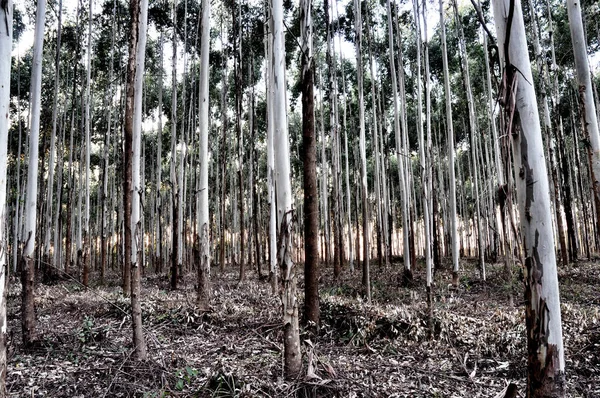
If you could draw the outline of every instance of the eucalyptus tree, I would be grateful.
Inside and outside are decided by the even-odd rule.
[[[475,201],[475,213],[477,229],[480,275],[482,280],[486,281],[485,260],[485,248],[481,206],[479,181],[480,177],[480,171],[478,165],[478,136],[477,119],[471,83],[466,45],[463,29],[458,8],[457,1],[453,0],[453,4],[457,29],[459,38],[459,49],[464,85],[467,97],[468,116],[469,128],[469,143],[473,165],[473,177]]]
[[[589,142],[587,146],[588,156],[589,160],[596,213],[596,225],[600,224],[600,134],[590,70],[588,55],[586,38],[582,18],[582,2],[571,0],[567,0],[567,9],[577,75],[581,129],[583,132],[585,140]]]
[[[170,169],[172,221],[171,228],[171,244],[172,246],[170,264],[170,288],[173,290],[177,289],[179,274],[179,270],[178,263],[180,247],[179,231],[179,201],[181,200],[180,191],[181,188],[178,181],[176,172],[177,166],[177,95],[177,14],[176,10],[177,0],[173,0],[172,13],[172,83],[171,114],[171,154]]]
[[[7,300],[9,267],[7,259],[7,251],[8,247],[5,234],[8,230],[7,226],[8,216],[8,209],[6,205],[7,189],[7,162],[8,133],[10,122],[9,114],[10,106],[11,57],[13,34],[13,5],[12,0],[7,0],[0,8],[0,20],[5,20],[6,24],[0,24],[0,116],[0,152],[0,397],[6,397],[7,349],[8,340],[7,329]]]
[[[393,106],[393,124],[395,140],[396,157],[398,164],[398,174],[401,193],[402,220],[403,224],[403,248],[404,270],[406,277],[410,279],[411,269],[410,256],[408,255],[409,245],[409,236],[408,232],[409,228],[408,197],[407,186],[405,176],[404,157],[404,153],[402,149],[402,144],[400,118],[400,111],[398,87],[396,71],[396,58],[394,55],[395,51],[392,14],[390,0],[386,0],[386,5],[388,29],[388,36],[390,60],[390,74],[392,86]]]
[[[129,55],[127,67],[127,78],[124,128],[123,185],[125,257],[125,262],[130,264],[131,280],[131,288],[132,322],[134,353],[135,357],[140,360],[145,360],[147,356],[146,344],[143,334],[140,295],[140,262],[144,239],[141,227],[141,206],[140,202],[142,190],[140,175],[140,168],[142,125],[142,94],[145,65],[145,55],[147,35],[148,0],[131,0],[130,5],[130,32]]]
[[[445,14],[443,4],[443,0],[439,0],[440,23],[440,35],[442,50],[442,56],[444,80],[445,102],[446,122],[448,155],[449,189],[450,196],[449,201],[449,211],[451,243],[452,265],[453,269],[452,282],[454,286],[458,286],[459,258],[458,229],[457,224],[456,199],[455,153],[454,142],[454,135],[452,111],[452,104],[449,73],[447,50],[445,22]]]
[[[297,268],[292,259],[292,239],[294,216],[290,169],[289,143],[286,113],[285,58],[283,0],[272,0],[273,39],[272,78],[271,82],[273,95],[272,109],[273,113],[273,130],[274,170],[277,200],[278,238],[277,245],[277,259],[281,273],[281,297],[283,314],[284,366],[284,374],[287,379],[294,379],[299,376],[302,366],[300,346],[297,291]]]
[[[36,223],[37,215],[36,211],[38,186],[38,165],[41,101],[43,40],[45,24],[46,0],[37,1],[34,36],[33,57],[31,72],[30,103],[30,117],[29,152],[26,200],[24,212],[24,243],[21,262],[22,266],[21,273],[22,293],[21,316],[23,342],[25,346],[31,345],[36,339],[36,323],[34,301],[35,268],[34,251],[36,239]]]
[[[547,142],[548,154],[553,184],[553,192],[555,219],[558,236],[559,246],[563,265],[568,265],[568,254],[564,231],[563,220],[561,209],[561,198],[559,186],[555,148],[555,140],[551,133],[552,125],[550,112],[548,90],[549,82],[546,63],[544,61],[539,36],[539,27],[537,14],[533,4],[532,0],[528,0],[531,22],[534,54],[538,75],[539,98],[543,112],[542,125],[543,135]]]
[[[57,28],[56,44],[55,63],[54,86],[54,93],[52,115],[52,129],[50,141],[50,153],[48,163],[48,178],[46,200],[44,246],[44,268],[48,273],[48,266],[51,262],[50,255],[50,243],[52,232],[53,191],[54,185],[55,153],[58,116],[58,103],[60,75],[60,65],[62,22],[62,0],[59,0],[58,5]],[[55,242],[56,247],[59,242]]]
[[[83,276],[82,281],[85,286],[88,286],[89,280],[90,255],[91,249],[90,222],[90,175],[91,129],[91,107],[92,103],[91,82],[91,72],[92,44],[93,0],[89,0],[88,25],[87,55],[86,76],[85,111],[85,178],[84,176],[85,184],[84,192],[85,196],[85,208],[83,218],[83,241],[82,252],[78,254],[82,257],[80,260],[83,266]]]
[[[364,85],[363,78],[362,44],[362,5],[361,0],[354,0],[355,20],[354,19],[356,61],[358,102],[359,114],[359,141],[360,163],[360,173],[362,204],[363,256],[363,269],[362,284],[365,290],[365,295],[369,303],[371,299],[370,272],[369,255],[369,222],[368,199],[367,165],[366,150],[365,123]]]
[[[307,322],[311,322],[315,325],[319,325],[319,295],[318,290],[319,268],[319,234],[318,230],[319,210],[317,191],[316,160],[316,143],[314,119],[314,69],[313,46],[312,0],[303,0],[300,9],[301,36],[302,40],[301,59],[302,115],[303,155],[304,223],[304,248],[305,300],[304,317]]]
[[[540,120],[535,91],[529,58],[520,0],[494,0],[493,5],[500,57],[503,62],[503,79],[507,84],[500,97],[506,129],[504,133],[511,137],[523,247],[525,255],[524,267],[525,294],[528,358],[528,376],[527,397],[564,397],[566,392],[564,351],[562,337],[560,301],[555,252],[554,239],[548,177],[544,155]]]
[[[200,168],[198,200],[196,236],[199,261],[196,265],[198,274],[197,278],[197,301],[200,308],[207,307],[210,295],[210,233],[208,191],[208,178],[209,164],[208,143],[209,121],[209,62],[210,40],[210,0],[202,0],[201,23],[200,73],[199,80],[199,128]]]
[[[269,275],[271,283],[272,293],[277,292],[278,288],[277,255],[277,216],[275,184],[275,176],[274,171],[275,167],[274,138],[275,131],[274,106],[274,62],[274,24],[272,4],[270,0],[269,3],[269,24],[267,38],[267,57],[266,78],[267,116],[267,181],[269,212],[268,240],[269,256]]]
[[[106,267],[108,258],[108,208],[107,204],[108,200],[109,168],[109,156],[110,142],[112,123],[112,111],[113,85],[114,65],[116,26],[116,0],[113,0],[113,4],[111,30],[111,40],[108,79],[108,86],[106,92],[107,118],[107,130],[105,134],[104,141],[102,171],[101,204],[102,208],[100,232],[101,236],[101,253],[100,276],[100,283],[103,284],[105,280]]]
[[[416,35],[417,50],[416,57],[417,78],[416,82],[417,116],[416,114],[421,176],[423,197],[421,198],[422,207],[425,238],[425,243],[426,281],[427,296],[428,308],[432,309],[432,273],[431,238],[431,231],[429,203],[429,188],[426,152],[426,143],[423,130],[423,123],[422,118],[423,114],[422,105],[421,80],[421,36],[419,4],[417,0],[413,0],[413,11]]]

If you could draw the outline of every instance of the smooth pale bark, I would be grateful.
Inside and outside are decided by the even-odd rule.
[[[209,166],[208,149],[209,115],[209,62],[210,40],[210,0],[202,0],[201,27],[201,43],[199,89],[199,158],[200,164],[199,199],[197,213],[197,242],[199,253],[199,262],[196,266],[198,270],[197,283],[197,303],[200,308],[208,307],[210,296],[210,248],[208,192],[209,188],[208,177]]]
[[[421,54],[420,15],[418,9],[418,0],[413,0],[413,10],[416,27],[417,45],[417,78],[416,82],[417,104],[417,125],[420,163],[421,172],[423,197],[421,198],[425,238],[425,243],[424,250],[427,274],[426,277],[428,301],[431,296],[431,288],[432,276],[431,271],[432,267],[431,248],[430,216],[429,209],[429,189],[427,165],[425,148],[426,144],[423,129],[422,114],[423,116],[422,104],[421,81]]]
[[[402,150],[402,146],[400,120],[400,110],[396,71],[395,50],[393,28],[393,23],[390,0],[387,0],[386,5],[388,28],[388,36],[390,56],[390,72],[391,76],[394,111],[394,127],[396,151],[396,155],[398,163],[398,174],[401,193],[403,232],[403,248],[404,270],[406,277],[410,279],[411,270],[410,257],[408,254],[409,242],[408,238],[409,222],[407,189],[404,170],[404,153]]]
[[[554,246],[548,176],[544,156],[540,121],[528,52],[520,0],[495,0],[493,4],[501,60],[504,61],[504,80],[508,85],[500,100],[504,107],[504,116],[512,143],[523,247],[525,255],[524,269],[528,358],[528,376],[527,397],[565,397],[565,365],[561,323],[560,300]]]
[[[54,86],[54,93],[52,115],[52,129],[50,143],[50,151],[48,165],[48,173],[45,218],[44,253],[44,262],[42,266],[46,273],[51,272],[48,267],[53,264],[50,259],[50,243],[52,232],[52,220],[54,179],[55,159],[55,154],[58,114],[58,104],[60,73],[60,55],[62,24],[62,0],[59,0],[58,5],[57,31],[56,44]],[[59,243],[55,241],[55,246]]]
[[[346,85],[345,74],[342,69],[341,75],[342,79],[342,93],[343,109],[342,126],[344,137],[344,155],[345,183],[346,205],[347,239],[346,244],[348,248],[349,258],[348,257],[349,262],[350,272],[354,272],[354,258],[355,258],[353,242],[353,235],[351,211],[351,201],[349,177],[350,172],[349,168],[349,164],[347,128],[347,106]],[[340,61],[340,65],[344,65],[344,57],[342,49],[341,35],[337,35]],[[336,0],[333,8],[335,13],[334,18],[338,19],[338,5]]]
[[[88,21],[87,61],[86,72],[86,88],[85,111],[85,166],[84,184],[85,205],[82,223],[83,233],[82,235],[81,258],[83,269],[82,283],[87,287],[89,283],[89,275],[91,243],[90,230],[89,224],[90,214],[90,160],[91,142],[90,138],[91,122],[91,104],[92,100],[91,89],[91,84],[92,30],[92,12],[93,0],[90,0],[89,4]]]
[[[275,195],[274,156],[273,140],[274,134],[274,120],[273,111],[274,107],[273,60],[273,19],[269,18],[268,46],[267,53],[268,57],[267,68],[267,179],[269,212],[269,242],[268,246],[269,250],[269,276],[273,294],[275,294],[278,290],[277,253],[277,215]]]
[[[324,124],[324,104],[322,91],[319,96],[320,108],[320,130],[321,152],[321,198],[321,211],[323,220],[324,240],[324,258],[325,266],[329,268],[330,262],[330,250],[331,246],[330,231],[330,220],[328,198],[328,174],[329,168],[326,153],[325,122]],[[319,72],[319,81],[323,81],[320,70]]]
[[[434,192],[433,189],[432,166],[433,160],[431,122],[431,87],[429,57],[429,44],[427,26],[427,0],[422,1],[423,25],[423,36],[424,68],[426,127],[425,138],[425,149],[428,156],[423,159],[425,165],[424,172],[424,184],[427,194],[424,198],[427,202],[423,209],[424,213],[429,220],[425,230],[429,240],[426,239],[426,253],[429,252],[430,257],[430,261],[426,261],[428,303],[433,305],[432,295],[433,273],[434,264],[433,245],[435,241],[435,232],[434,228],[435,222],[434,216],[433,201]],[[430,311],[432,311],[433,306],[429,305]],[[426,231],[429,227],[429,232]],[[419,37],[419,43],[421,42]]]
[[[223,73],[223,77],[221,81],[221,139],[221,160],[220,165],[221,169],[220,180],[220,215],[221,219],[220,224],[220,231],[219,254],[220,270],[222,274],[225,269],[226,245],[225,246],[226,224],[226,179],[227,157],[227,116],[227,80],[228,72],[226,59],[224,57],[222,65]],[[221,46],[224,47],[223,38],[224,34],[222,30],[222,20],[221,23]]]
[[[543,115],[542,124],[543,135],[547,141],[548,153],[549,160],[553,185],[552,195],[554,200],[554,208],[556,225],[562,262],[564,266],[568,266],[568,254],[563,223],[563,219],[561,209],[561,198],[557,171],[558,167],[555,154],[555,140],[551,133],[552,127],[548,94],[547,90],[549,81],[546,65],[543,58],[539,37],[539,26],[536,12],[534,7],[533,0],[528,0],[531,20],[534,53],[538,75],[538,81],[540,100],[542,104]]]
[[[277,258],[281,274],[281,296],[283,316],[284,372],[285,378],[289,380],[296,379],[300,374],[302,367],[300,347],[297,291],[297,268],[292,259],[292,237],[294,220],[292,207],[293,203],[290,173],[290,163],[288,133],[286,111],[285,58],[283,0],[272,0],[273,40],[272,78],[273,102],[273,124],[274,172],[276,186],[278,226]]]
[[[354,0],[355,12],[355,46],[357,66],[359,121],[359,143],[361,184],[362,208],[363,250],[363,270],[362,283],[367,301],[370,303],[371,299],[369,252],[369,222],[368,199],[367,165],[366,156],[365,119],[365,108],[364,101],[362,47],[362,23],[361,0]]]
[[[109,157],[110,140],[112,124],[112,111],[113,91],[112,87],[114,60],[114,45],[116,33],[116,0],[113,0],[113,7],[112,29],[111,40],[111,51],[109,67],[109,85],[106,96],[107,116],[107,129],[104,142],[103,155],[102,185],[101,198],[102,215],[101,216],[101,254],[100,277],[100,284],[104,284],[105,280],[106,267],[108,258],[108,205],[107,207],[108,195]]]
[[[155,204],[156,212],[156,230],[155,234],[156,238],[155,257],[156,264],[154,270],[158,273],[162,272],[163,258],[162,242],[163,238],[162,233],[162,198],[161,194],[162,176],[162,146],[163,124],[162,118],[163,108],[163,47],[164,38],[162,32],[159,38],[159,54],[160,76],[158,82],[158,111],[157,140],[155,194],[156,196]]]
[[[170,164],[171,200],[172,217],[171,218],[171,242],[172,248],[170,262],[170,286],[171,290],[177,289],[178,281],[179,277],[178,272],[178,263],[180,247],[178,221],[179,223],[179,207],[178,202],[181,199],[179,193],[180,188],[177,179],[176,171],[177,167],[177,149],[176,145],[177,137],[177,107],[172,105],[171,120],[171,160]],[[172,22],[173,30],[172,45],[173,49],[172,56],[172,95],[171,104],[177,104],[177,24],[176,12],[177,6],[177,0],[173,0],[172,13]]]
[[[314,120],[314,89],[312,19],[312,0],[301,0],[300,17],[302,41],[302,64],[301,68],[302,90],[302,127],[304,156],[303,161],[304,215],[304,237],[305,241],[304,250],[305,297],[304,318],[306,322],[315,326],[319,326],[319,294],[318,289],[319,267],[319,246],[318,242],[319,210],[317,191],[316,158],[316,142]]]
[[[452,282],[454,286],[458,286],[459,258],[458,229],[457,223],[456,200],[455,152],[451,94],[448,64],[447,50],[443,2],[443,0],[439,0],[440,22],[440,31],[442,50],[442,55],[444,79],[445,103],[446,121],[448,156],[449,188],[450,197],[449,198],[449,213],[450,225],[451,245],[452,263],[453,273]]]
[[[567,9],[577,75],[577,80],[579,88],[579,104],[582,129],[584,136],[589,142],[587,149],[591,167],[592,186],[594,195],[596,210],[596,223],[600,223],[600,135],[592,84],[588,57],[587,52],[587,47],[582,17],[581,2],[574,0],[567,0]]]
[[[140,210],[141,182],[140,174],[142,121],[142,94],[145,63],[145,56],[147,28],[147,18],[148,0],[132,0],[130,4],[130,15],[131,19],[125,116],[124,133],[125,149],[123,163],[124,180],[123,184],[124,200],[125,246],[125,261],[130,263],[131,285],[132,325],[133,334],[134,356],[140,360],[145,360],[147,356],[147,350],[142,327],[142,318],[140,298],[140,267],[139,260],[143,246],[143,239]]]
[[[6,397],[7,349],[7,298],[9,269],[6,252],[8,247],[5,234],[8,230],[6,227],[8,219],[8,213],[6,204],[7,188],[7,157],[8,133],[10,122],[10,87],[11,65],[13,5],[12,0],[7,0],[0,9],[0,21],[5,20],[6,24],[0,23],[0,249],[0,376],[0,397]]]
[[[479,167],[477,166],[478,162],[477,140],[478,134],[475,104],[472,92],[466,45],[462,26],[458,9],[457,1],[453,0],[453,3],[459,38],[459,51],[461,59],[461,64],[467,99],[469,126],[470,147],[473,164],[473,177],[475,196],[475,212],[477,229],[480,275],[482,280],[486,281],[485,260],[484,254],[485,248],[483,237],[482,213],[481,211],[479,182],[480,174]]]
[[[329,0],[325,0],[323,3],[325,15],[326,31],[326,52],[327,74],[326,93],[329,106],[329,127],[331,140],[331,144],[330,148],[332,161],[332,182],[333,186],[332,207],[333,212],[332,227],[334,248],[333,257],[334,278],[338,278],[341,272],[342,266],[342,221],[340,198],[340,174],[339,151],[339,133],[337,119],[337,93],[334,76],[335,76],[335,51],[333,48],[333,36],[331,31],[330,8]]]
[[[374,84],[371,84],[371,103],[372,117],[371,121],[373,140],[373,155],[375,158],[375,182],[374,186],[375,190],[376,206],[376,219],[377,255],[379,268],[383,268],[383,259],[384,255],[383,251],[383,236],[386,236],[383,232],[383,202],[381,192],[381,169],[379,151],[379,129],[382,128],[379,122],[377,102],[377,95],[375,67],[372,52],[372,48],[370,30],[370,19],[367,13],[366,26],[366,35],[369,60],[369,71],[371,80]]]
[[[38,176],[39,139],[40,127],[41,97],[42,69],[43,41],[45,22],[46,0],[39,0],[37,3],[31,76],[30,101],[31,108],[30,112],[29,157],[27,183],[26,202],[24,212],[25,217],[23,238],[25,242],[22,257],[22,270],[21,274],[22,292],[22,300],[21,315],[23,342],[25,346],[31,345],[36,339],[36,324],[34,302],[34,288],[35,278],[34,274],[35,262],[33,257],[36,237],[36,216]]]

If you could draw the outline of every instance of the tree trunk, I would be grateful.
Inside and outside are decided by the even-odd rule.
[[[30,94],[31,98],[29,147],[29,159],[27,183],[26,203],[24,213],[25,218],[24,229],[24,247],[22,255],[22,271],[21,275],[22,291],[21,320],[24,346],[30,346],[36,339],[36,323],[34,303],[35,263],[33,258],[36,239],[36,220],[38,177],[39,137],[40,127],[41,95],[43,42],[45,22],[46,0],[41,0],[37,2],[31,82]]]
[[[278,288],[277,261],[277,245],[276,241],[277,229],[277,219],[275,194],[274,156],[274,137],[275,131],[274,108],[276,105],[274,101],[275,92],[274,83],[274,50],[273,46],[274,42],[274,23],[272,5],[271,7],[271,18],[269,18],[268,48],[267,77],[267,176],[268,198],[270,212],[269,215],[269,276],[273,293],[277,292]]]
[[[594,195],[594,200],[596,211],[596,225],[600,224],[600,134],[593,93],[593,89],[589,64],[587,53],[587,47],[582,18],[581,2],[573,0],[567,0],[567,8],[575,61],[575,65],[577,73],[577,80],[579,87],[579,105],[581,125],[584,138],[589,142],[587,148],[592,181],[591,182]]]
[[[171,290],[176,290],[178,285],[179,273],[178,261],[180,248],[179,233],[179,203],[180,198],[179,193],[180,188],[178,183],[176,170],[177,158],[176,146],[177,136],[177,103],[177,30],[176,25],[177,19],[176,14],[177,0],[173,0],[172,17],[173,33],[172,44],[173,48],[172,61],[172,100],[171,125],[171,155],[170,174],[172,206],[172,219],[171,238],[172,248],[170,262],[170,286]]]
[[[197,305],[201,308],[208,308],[210,297],[210,233],[208,191],[209,187],[208,178],[208,141],[209,119],[209,62],[210,40],[210,0],[202,0],[200,72],[199,81],[200,85],[199,98],[199,114],[200,174],[199,197],[197,213],[197,242],[199,253],[199,263],[196,264],[198,272],[197,279]]]
[[[292,236],[294,219],[292,206],[293,202],[290,175],[290,162],[288,133],[286,115],[285,58],[283,10],[283,0],[272,0],[273,40],[272,78],[273,100],[273,122],[274,132],[273,139],[275,174],[277,190],[277,209],[279,224],[277,259],[281,272],[282,285],[281,296],[283,315],[284,365],[284,375],[287,380],[296,379],[300,374],[302,367],[299,332],[297,291],[297,269],[292,260]]]
[[[456,201],[456,187],[455,164],[454,134],[452,112],[451,94],[447,54],[447,49],[445,29],[443,1],[439,0],[440,14],[440,29],[441,35],[442,55],[444,79],[445,101],[446,122],[448,154],[449,190],[450,196],[449,201],[451,246],[452,262],[452,282],[454,286],[458,286],[459,258],[458,229],[457,224]]]
[[[147,12],[148,4],[147,0],[131,0],[130,5],[130,14],[131,18],[129,52],[124,130],[123,183],[123,190],[125,241],[125,264],[129,263],[131,275],[130,285],[132,312],[132,321],[134,356],[140,360],[145,360],[147,356],[146,342],[143,335],[140,296],[140,271],[139,260],[143,246],[143,237],[141,228],[140,199],[142,189],[140,175],[141,140],[142,118],[142,97],[147,27]]]
[[[362,21],[361,0],[354,0],[355,12],[355,47],[357,63],[358,96],[359,118],[359,146],[361,166],[360,165],[361,181],[362,209],[363,249],[363,261],[362,266],[363,270],[362,283],[367,301],[371,302],[370,270],[369,259],[369,223],[368,200],[367,166],[366,155],[365,122],[365,114],[363,79],[362,44]]]
[[[319,222],[319,206],[317,192],[316,159],[316,142],[314,122],[314,91],[312,22],[312,0],[302,0],[300,11],[302,43],[302,117],[303,151],[304,223],[304,252],[305,262],[304,266],[305,282],[305,304],[304,313],[305,321],[310,325],[319,326],[319,294],[318,289],[319,267],[319,246],[318,242],[319,234],[318,230]]]
[[[547,248],[554,248],[548,178],[544,157],[540,121],[536,99],[528,53],[523,18],[520,1],[496,0],[493,4],[500,54],[505,66],[503,81],[508,83],[500,101],[504,108],[506,132],[512,139],[517,191],[525,257],[525,287],[528,360],[528,376],[527,397],[565,397],[565,367],[562,337],[560,304],[555,251]]]
[[[8,0],[0,8],[0,20],[5,20],[6,24],[0,24],[0,83],[0,116],[0,152],[0,247],[3,247],[0,251],[0,398],[7,397],[6,386],[7,362],[7,346],[8,342],[7,329],[7,300],[9,269],[6,252],[7,247],[5,232],[8,232],[7,223],[9,218],[6,204],[7,188],[7,156],[10,104],[11,56],[12,45],[13,7],[12,0]]]

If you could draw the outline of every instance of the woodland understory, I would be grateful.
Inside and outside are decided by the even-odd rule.
[[[24,351],[20,332],[20,283],[10,283],[8,302],[9,334],[7,389],[10,397],[259,397],[328,397],[495,397],[512,381],[523,391],[526,380],[527,364],[522,275],[519,267],[515,267],[509,280],[502,264],[489,264],[487,283],[478,280],[476,259],[460,261],[464,268],[458,289],[451,287],[451,268],[447,264],[435,274],[433,336],[430,332],[425,295],[424,264],[418,262],[411,286],[402,286],[402,259],[394,259],[390,268],[373,267],[372,304],[368,305],[362,298],[360,279],[346,271],[334,282],[331,269],[323,268],[320,284],[321,327],[316,335],[301,328],[304,376],[296,381],[283,381],[281,354],[282,329],[280,297],[272,294],[268,282],[251,273],[242,285],[238,285],[237,269],[229,268],[213,277],[213,294],[208,312],[199,312],[195,306],[194,275],[187,274],[178,291],[169,291],[168,277],[148,271],[142,279],[142,303],[144,331],[148,344],[148,361],[132,361],[130,300],[121,295],[120,278],[109,276],[106,285],[86,288],[74,279],[64,278],[51,284],[39,284],[36,289],[39,344]],[[600,282],[600,263],[580,262],[559,269],[566,365],[567,397],[600,397],[600,298],[596,292]],[[303,281],[300,277],[299,292],[303,292]]]

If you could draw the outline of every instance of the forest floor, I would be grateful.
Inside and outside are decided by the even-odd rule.
[[[122,297],[115,278],[112,286],[85,289],[74,281],[62,281],[50,286],[41,284],[35,289],[40,345],[25,351],[20,338],[20,285],[17,280],[11,281],[8,312],[10,340],[7,385],[10,397],[440,397],[494,397],[513,381],[523,393],[526,379],[526,343],[522,287],[517,269],[511,281],[507,281],[501,264],[488,266],[488,282],[479,282],[473,262],[465,262],[459,290],[450,289],[450,272],[442,269],[436,276],[433,337],[429,333],[422,265],[411,287],[400,287],[401,265],[383,269],[372,265],[373,305],[368,305],[360,297],[360,273],[347,273],[335,284],[328,269],[324,271],[320,286],[322,324],[317,337],[301,329],[305,377],[288,383],[282,377],[281,345],[282,333],[279,299],[271,294],[269,283],[259,280],[254,273],[239,287],[235,270],[214,275],[211,312],[198,313],[194,306],[193,275],[188,275],[180,290],[169,292],[166,277],[149,275],[143,279],[143,309],[145,333],[149,350],[149,361],[137,362],[132,360],[129,300]],[[600,397],[600,263],[580,263],[559,270],[568,391],[570,397]]]

